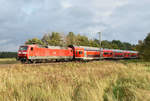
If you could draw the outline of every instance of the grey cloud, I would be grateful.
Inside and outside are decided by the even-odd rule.
[[[125,41],[131,42],[133,43],[137,43],[139,39],[140,40],[144,39],[144,38],[149,31],[148,25],[149,27],[150,23],[148,20],[148,18],[150,15],[148,8],[149,8],[148,6],[150,2],[145,0],[139,3],[138,3],[134,0],[134,2],[130,3],[124,7],[121,7],[115,11],[111,17],[110,22],[110,26],[108,28],[109,31],[115,33],[112,35],[117,36],[117,38],[122,40]],[[118,33],[120,34],[117,34]]]
[[[126,0],[122,1],[118,0],[87,0],[54,0],[56,1],[50,0],[0,0],[0,4],[3,6],[0,6],[0,43],[1,47],[0,51],[16,51],[19,45],[24,43],[27,39],[35,37],[41,38],[44,33],[54,31],[62,32],[66,33],[70,31],[83,34],[96,39],[97,35],[96,32],[101,31],[103,32],[103,40],[111,40],[116,39],[129,42],[136,43],[138,39],[143,39],[149,31],[150,22],[149,21],[150,14],[148,10],[150,9],[149,5],[150,1],[144,0],[137,2],[137,0]],[[10,41],[3,41],[8,40]]]

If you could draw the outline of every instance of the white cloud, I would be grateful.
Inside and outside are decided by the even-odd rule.
[[[118,6],[121,7],[127,5],[129,2],[129,0],[117,0],[116,3],[117,8]]]
[[[72,6],[73,5],[69,2],[65,0],[62,2],[62,4],[63,8],[68,9],[66,8],[71,8]]]
[[[101,31],[103,32],[103,39],[110,40],[116,39],[129,42],[136,43],[138,39],[143,39],[149,31],[150,21],[149,23],[150,12],[149,14],[150,5],[149,7],[150,1],[148,0],[144,0],[140,1],[134,0],[54,0],[12,0],[0,0],[0,34],[1,48],[8,49],[5,47],[11,47],[12,50],[17,49],[16,45],[23,44],[28,38],[38,37],[42,37],[43,33],[47,32],[56,31],[65,33],[71,31],[78,33],[81,32],[90,37],[98,37],[94,34],[88,34],[91,33],[95,33]],[[9,42],[4,41],[9,39]]]

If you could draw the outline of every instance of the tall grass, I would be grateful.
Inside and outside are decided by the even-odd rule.
[[[117,61],[118,62],[106,61],[93,61],[95,62],[81,63],[77,62],[58,64],[52,64],[44,66],[45,65],[25,65],[21,64],[13,65],[11,67],[0,68],[0,101],[150,101],[150,63],[133,63],[133,62],[125,64],[125,63]]]

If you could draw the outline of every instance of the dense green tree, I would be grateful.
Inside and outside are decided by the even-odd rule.
[[[140,51],[142,50],[143,42],[142,40],[139,40],[137,45],[135,46],[135,50]]]
[[[93,40],[89,40],[89,46],[94,47],[99,47],[99,43],[98,45],[97,41]]]
[[[76,45],[76,37],[74,33],[73,32],[69,32],[69,33],[66,37],[66,44],[69,45]]]
[[[136,46],[138,45],[135,44],[131,45],[131,49],[134,51],[138,51],[136,49]]]
[[[0,52],[0,58],[13,58],[17,57],[17,52]]]
[[[51,37],[49,33],[47,34],[46,34],[42,37],[41,41],[46,45],[48,45],[49,40],[51,40]]]
[[[112,43],[106,40],[103,40],[102,43],[102,48],[106,48],[111,49],[112,48],[111,44]]]
[[[82,46],[100,47],[99,40],[95,39],[94,40],[90,39],[87,37],[83,35],[77,34],[79,35],[76,35],[72,32],[70,32],[65,36],[66,35],[62,36],[63,35],[57,32],[53,32],[51,33],[45,34],[40,41],[38,38],[34,38],[27,41],[26,44],[37,44],[44,45],[59,46],[77,45]],[[101,42],[101,46],[102,48],[115,49],[130,50],[136,50],[137,48],[137,46],[133,45],[129,44],[131,43],[126,42],[122,42],[119,40],[114,40],[110,41],[104,40]]]
[[[113,39],[112,44],[116,44],[118,47],[120,49],[124,50],[125,48],[124,44],[119,40],[114,40]]]
[[[43,45],[43,43],[40,39],[36,38],[32,38],[34,39],[30,39],[25,42],[25,44],[28,44],[26,45],[30,44],[34,44]]]
[[[83,46],[89,46],[89,42],[88,37],[78,34],[76,38],[76,43],[77,41],[76,45]]]
[[[111,43],[111,49],[120,49],[117,44],[113,43]]]
[[[130,50],[134,49],[133,48],[133,47],[130,43],[126,42],[123,42],[124,45],[122,46],[124,46],[123,49]]]
[[[52,32],[51,34],[49,33],[44,35],[42,39],[40,40],[42,41],[44,45],[58,46],[62,46],[63,44],[62,35],[61,37],[60,33],[56,32]]]
[[[146,60],[150,61],[150,32],[145,39],[144,40],[144,41],[139,44],[139,48],[140,56],[145,60]]]
[[[50,35],[50,40],[48,40],[48,45],[55,46],[62,46],[63,42],[61,39],[63,38],[61,37],[60,33],[56,32],[52,32],[51,37]]]

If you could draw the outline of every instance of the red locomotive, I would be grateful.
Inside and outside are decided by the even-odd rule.
[[[108,59],[125,59],[138,58],[138,52],[134,51],[121,50],[111,49],[103,49],[92,47],[79,46],[75,46],[71,45],[67,47],[52,46],[48,46],[30,45],[22,45],[24,46],[20,46],[18,53],[18,60],[19,60],[24,63],[30,63],[39,62],[55,60],[57,61],[66,60],[66,61],[73,60],[91,60]]]

